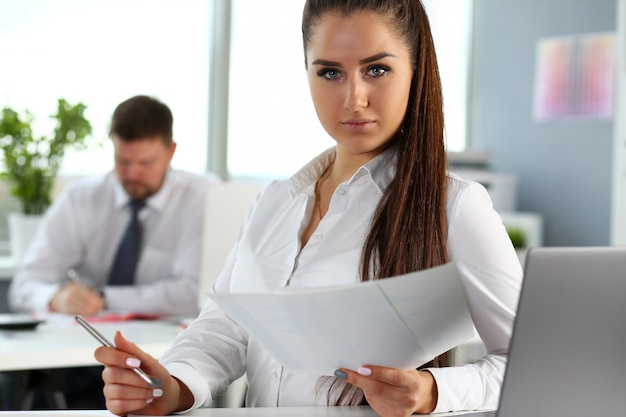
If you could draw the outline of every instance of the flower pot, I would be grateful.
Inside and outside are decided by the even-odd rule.
[[[20,213],[9,213],[8,218],[9,235],[11,247],[12,255],[16,262],[19,262],[26,251],[41,222],[42,216],[40,215],[28,215]]]

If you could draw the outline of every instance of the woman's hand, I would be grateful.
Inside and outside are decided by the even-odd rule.
[[[339,377],[346,375],[346,381],[362,389],[369,405],[382,417],[405,417],[414,413],[427,414],[432,412],[436,408],[438,394],[436,382],[430,372],[413,370],[407,371],[398,369],[375,366],[365,366],[360,368],[356,372],[345,369],[337,370],[335,375]]]
[[[173,377],[169,373],[159,362],[130,342],[118,331],[113,341],[118,348],[100,347],[95,351],[95,358],[105,366],[102,376],[105,384],[103,392],[105,396],[107,409],[113,413],[121,416],[129,413],[157,415],[166,415],[176,411],[186,410],[193,405],[193,397],[185,385]],[[157,388],[151,387],[139,376],[132,369],[140,366],[142,370],[153,378],[161,381],[161,387]]]

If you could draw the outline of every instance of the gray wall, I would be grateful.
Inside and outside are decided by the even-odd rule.
[[[513,173],[519,175],[518,210],[540,213],[544,220],[544,244],[552,246],[605,245],[610,244],[611,173],[613,129],[613,120],[546,123],[533,122],[533,98],[535,59],[537,41],[542,38],[600,32],[613,32],[616,28],[616,0],[475,0],[475,40],[470,109],[470,135],[473,148],[490,150],[492,154],[492,168],[497,171]]]

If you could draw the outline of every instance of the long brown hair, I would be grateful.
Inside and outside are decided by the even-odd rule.
[[[401,128],[392,139],[398,156],[395,177],[385,191],[374,215],[369,232],[362,251],[361,280],[380,279],[440,265],[447,261],[446,180],[446,159],[444,137],[443,103],[439,73],[434,45],[427,16],[420,0],[307,0],[303,11],[302,28],[306,64],[306,52],[315,28],[326,13],[340,13],[347,16],[360,11],[371,12],[381,16],[409,50],[414,71],[407,109]],[[336,380],[329,387],[329,402],[336,404],[357,404],[365,401],[360,390]],[[434,365],[444,365],[447,357],[443,355],[435,359]]]

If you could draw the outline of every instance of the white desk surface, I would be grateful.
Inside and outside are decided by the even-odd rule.
[[[59,368],[98,365],[97,361],[93,358],[94,351],[101,344],[75,322],[73,316],[52,315],[44,318],[46,321],[33,330],[0,331],[0,371]],[[94,324],[108,339],[112,340],[116,330],[121,330],[127,338],[155,357],[160,357],[165,350],[169,348],[180,327],[172,321],[117,321],[119,322],[98,323]]]
[[[284,407],[274,408],[270,407],[256,408],[207,408],[194,410],[181,416],[194,417],[376,417],[377,415],[371,408],[365,406],[361,407]],[[39,417],[49,416],[52,417],[70,417],[85,416],[83,417],[114,416],[109,411],[88,411],[62,410],[60,411],[26,411],[22,412],[10,411],[0,411],[0,416]],[[465,412],[461,413],[449,413],[433,414],[433,416],[453,416],[468,413]]]

